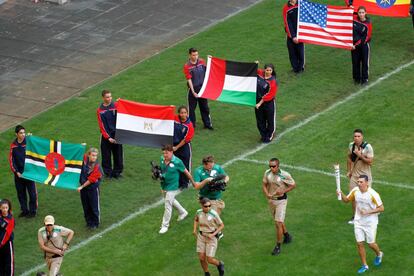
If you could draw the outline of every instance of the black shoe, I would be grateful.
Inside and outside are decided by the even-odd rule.
[[[21,212],[18,217],[26,217],[30,214],[28,212]]]
[[[215,129],[211,126],[204,126],[204,129],[213,130]]]
[[[106,174],[105,172],[104,177],[106,179],[111,179],[112,177],[112,175],[110,174]]]
[[[286,244],[291,243],[293,238],[290,234],[288,234],[284,236],[284,238],[283,243]]]
[[[367,85],[368,84],[368,80],[361,80],[361,85]]]
[[[119,179],[123,177],[121,174],[115,174],[111,176],[115,179]]]
[[[208,272],[204,272],[205,274],[205,276],[210,276],[210,273]]]
[[[219,261],[219,265],[217,267],[218,271],[220,276],[223,276],[225,272],[224,267],[224,263],[221,261]]]
[[[32,218],[36,217],[36,213],[29,213],[29,214],[25,216],[28,218]]]
[[[271,255],[275,256],[280,254],[281,252],[281,250],[279,246],[275,246],[275,247],[272,252]]]

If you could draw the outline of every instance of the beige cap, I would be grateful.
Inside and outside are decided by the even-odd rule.
[[[44,220],[44,224],[47,225],[54,225],[55,221],[54,217],[50,215],[47,215]]]

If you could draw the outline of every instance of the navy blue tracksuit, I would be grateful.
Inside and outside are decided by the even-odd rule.
[[[34,181],[28,180],[17,176],[17,173],[23,174],[24,170],[25,157],[26,149],[26,138],[20,143],[16,139],[11,143],[10,148],[9,159],[10,167],[14,175],[15,185],[20,206],[23,215],[35,215],[37,211],[38,204],[37,197],[37,191],[36,186]],[[29,196],[29,206],[27,203],[27,197],[26,190]]]
[[[305,52],[303,43],[297,43],[299,44],[294,43],[293,38],[297,37],[297,27],[298,9],[298,5],[292,5],[288,2],[283,8],[283,17],[284,21],[285,31],[287,35],[287,45],[289,57],[292,69],[295,73],[299,73],[304,71],[305,59]]]
[[[186,122],[182,124],[177,118],[174,124],[174,129],[173,144],[174,146],[178,145],[181,141],[185,139],[186,143],[173,153],[178,157],[184,164],[187,170],[191,173],[191,159],[192,155],[191,140],[194,134],[194,130],[191,122],[189,117]],[[188,183],[189,181],[187,177],[182,173],[179,180],[179,188],[184,189],[188,187]]]
[[[100,129],[102,135],[101,140],[102,167],[105,175],[109,177],[114,177],[116,178],[122,174],[123,168],[123,148],[121,144],[114,144],[108,141],[110,137],[114,139],[116,128],[116,104],[112,103],[105,107],[102,103],[97,110],[97,117]],[[113,162],[114,164],[112,168],[112,154],[113,156]]]
[[[97,161],[92,168],[87,156],[85,155],[80,178],[80,185],[84,184],[88,179],[91,184],[87,186],[80,191],[81,200],[83,208],[85,220],[88,227],[98,227],[100,222],[100,201],[99,196],[100,192],[99,188],[102,176],[102,172]]]
[[[371,41],[372,25],[370,19],[367,17],[365,21],[361,21],[356,18],[353,22],[353,44],[355,47],[355,49],[351,51],[352,63],[353,67],[352,68],[353,78],[355,83],[359,83],[363,84],[368,81],[369,73],[370,39]]]

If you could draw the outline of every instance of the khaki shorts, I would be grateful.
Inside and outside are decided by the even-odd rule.
[[[367,225],[362,225],[354,224],[354,228],[355,238],[357,242],[361,242],[366,241],[368,244],[375,243],[376,237],[377,228],[377,224]]]
[[[217,200],[210,200],[211,204],[211,208],[220,214],[221,214],[222,210],[225,208],[225,204],[223,200],[219,199]]]
[[[52,258],[48,257],[46,258],[46,262],[49,272],[48,276],[55,276],[58,272],[59,274],[60,267],[63,261],[63,257]]]
[[[208,234],[201,235],[199,232],[197,236],[197,241],[196,252],[201,253],[205,253],[206,256],[210,257],[214,257],[218,246],[218,241],[216,237],[211,238],[204,236]]]
[[[273,219],[278,222],[284,222],[285,218],[287,203],[287,199],[282,199],[284,200],[270,200],[269,202],[269,206]]]

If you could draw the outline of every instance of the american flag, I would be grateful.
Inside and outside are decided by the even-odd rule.
[[[338,48],[352,49],[353,43],[353,9],[346,7],[326,5],[311,2],[304,0],[299,0],[298,33],[297,37],[300,43],[301,42]]]

